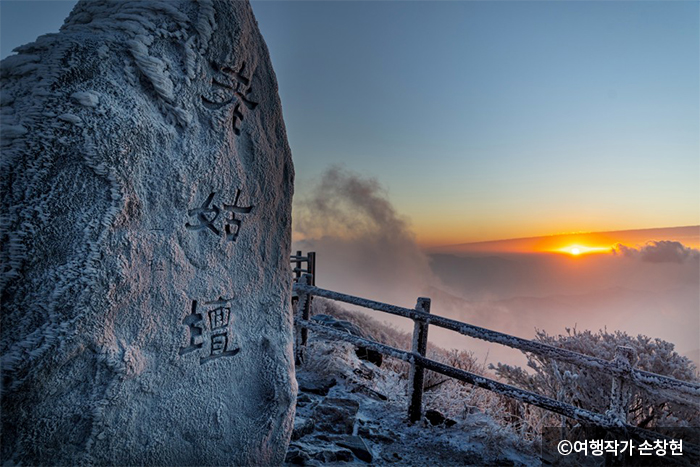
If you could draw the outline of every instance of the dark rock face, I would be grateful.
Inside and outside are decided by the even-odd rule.
[[[443,425],[447,427],[453,426],[457,423],[455,420],[445,417],[440,411],[430,409],[425,412],[425,417],[430,424],[434,426]]]
[[[2,318],[0,349],[2,356],[2,464],[44,464],[265,465],[282,463],[291,432],[295,384],[291,350],[290,275],[289,263],[293,169],[269,56],[248,2],[222,0],[122,1],[80,1],[59,33],[43,36],[2,62],[2,134],[0,240]]]
[[[433,425],[439,425],[444,423],[446,419],[446,418],[443,414],[438,411],[434,410],[427,410],[425,413],[425,418]]]
[[[337,443],[339,446],[347,448],[351,450],[352,452],[358,459],[368,463],[371,463],[373,459],[371,452],[364,440],[358,436],[349,436]]]
[[[332,387],[336,385],[336,380],[333,378],[322,380],[311,380],[307,378],[301,377],[297,380],[300,392],[314,394],[323,396],[327,395],[329,391]]]
[[[335,379],[326,379],[322,377],[316,382],[310,380],[312,373],[302,371],[297,374],[300,393],[297,398],[297,409],[291,443],[284,462],[289,465],[321,465],[329,463],[354,462],[372,463],[374,457],[371,447],[364,439],[387,441],[388,437],[377,430],[366,426],[360,413],[362,397],[337,397],[339,391],[347,390],[344,382],[337,383]],[[353,436],[354,431],[359,435]]]
[[[297,416],[294,421],[294,427],[291,438],[293,442],[313,432],[315,425],[313,419],[306,418]]]
[[[316,429],[327,433],[352,434],[355,421],[355,416],[359,409],[359,403],[353,399],[333,398],[327,398],[315,408],[314,417],[316,421]]]
[[[383,361],[383,357],[381,353],[374,350],[363,347],[358,347],[356,350],[356,354],[359,359],[368,361],[379,367],[381,366]]]

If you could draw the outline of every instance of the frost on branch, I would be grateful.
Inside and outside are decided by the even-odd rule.
[[[587,369],[527,353],[529,372],[514,366],[500,364],[495,368],[497,375],[509,382],[531,391],[540,393],[575,406],[605,414],[610,408],[613,378],[603,372]],[[695,366],[689,359],[678,354],[671,343],[641,335],[634,337],[619,331],[612,333],[601,331],[594,333],[588,330],[581,332],[567,328],[567,335],[551,336],[543,331],[538,331],[535,340],[542,343],[611,361],[615,359],[615,351],[618,346],[630,347],[636,351],[637,361],[634,368],[684,381],[699,383]],[[666,390],[646,388],[630,385],[627,423],[643,428],[670,426],[696,426],[700,421],[696,403],[688,396],[688,403],[680,403],[680,399]]]

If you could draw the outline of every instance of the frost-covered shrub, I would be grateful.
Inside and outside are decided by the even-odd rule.
[[[532,371],[528,372],[519,367],[501,364],[494,368],[498,376],[515,385],[576,406],[603,413],[610,409],[612,377],[602,372],[591,370],[526,353],[529,366]],[[634,337],[619,331],[612,333],[605,331],[594,333],[588,330],[581,332],[567,328],[567,335],[550,336],[545,331],[537,331],[535,341],[612,361],[617,345],[634,348],[638,357],[635,368],[686,381],[698,382],[697,369],[689,359],[678,354],[671,343],[641,335]],[[669,399],[679,399],[664,391],[646,390],[630,384],[631,396],[628,411],[628,423],[644,428],[680,426],[698,426],[700,419],[696,405],[691,401],[680,403]]]
[[[365,314],[344,309],[341,305],[329,300],[313,298],[311,315],[323,314],[330,315],[337,319],[347,321],[359,327],[367,338],[386,345],[405,350],[410,351],[412,344],[412,337],[410,333],[400,331],[385,322],[380,321]],[[484,374],[486,368],[482,365],[478,364],[472,352],[456,350],[446,350],[428,342],[426,357],[451,366],[478,374]],[[396,372],[404,379],[408,378],[409,364],[403,361],[394,359],[385,359],[383,364],[386,368]],[[430,371],[426,371],[425,378],[424,390],[429,391],[437,388],[449,378],[440,374]]]
[[[448,350],[435,346],[429,344],[426,354],[427,358],[434,360],[452,367],[481,375],[485,373],[485,367],[478,363],[473,353],[469,351],[456,349]],[[424,388],[426,392],[437,388],[452,378],[428,370],[425,375]],[[468,383],[458,382],[462,385]]]
[[[356,311],[348,311],[336,302],[316,297],[313,298],[311,312],[312,315],[323,314],[329,315],[339,320],[345,320],[359,327],[365,335],[367,337],[374,341],[405,350],[410,350],[412,338],[410,334],[396,329],[386,322],[382,322],[363,313]],[[409,364],[401,360],[393,359],[385,359],[381,367],[395,372],[403,378],[407,378],[409,368]]]
[[[410,350],[411,342],[411,336],[407,333],[398,330],[387,323],[383,323],[376,319],[359,312],[348,311],[336,302],[322,298],[314,297],[312,302],[311,315],[324,314],[332,316],[337,319],[349,321],[359,327],[367,337],[374,341],[402,349]],[[378,311],[378,316],[383,316]]]
[[[471,417],[487,415],[501,426],[515,429],[522,433],[529,427],[528,407],[523,407],[511,399],[431,371],[426,371],[424,383],[424,407],[438,410],[450,418],[465,420]],[[340,320],[346,320],[359,327],[365,335],[376,341],[401,349],[410,350],[412,337],[409,333],[400,331],[389,325],[360,312],[347,310],[336,302],[315,297],[312,303],[311,315],[326,314]],[[457,349],[447,350],[428,342],[426,357],[454,367],[481,375],[486,375],[487,369],[484,363],[478,361],[472,352]],[[317,347],[309,353],[310,365],[327,376],[334,376],[334,372],[343,372],[335,362],[331,370],[328,362],[340,356],[349,361],[354,359],[350,350],[352,345],[336,343],[328,345],[322,343],[323,339],[316,343],[312,340],[309,345]],[[393,384],[393,393],[400,392],[406,397],[408,393],[409,364],[401,360],[386,357],[381,366],[384,374],[394,374],[396,379]],[[528,434],[537,433],[537,427],[533,427]]]

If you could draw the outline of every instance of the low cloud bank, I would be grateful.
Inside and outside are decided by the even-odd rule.
[[[578,258],[561,255],[529,254],[501,254],[470,256],[435,254],[431,258],[418,247],[409,222],[394,209],[386,192],[376,180],[336,167],[315,178],[316,182],[297,195],[294,207],[294,250],[318,252],[316,284],[320,287],[406,307],[414,307],[418,296],[432,297],[432,313],[526,338],[533,338],[536,327],[555,335],[576,324],[581,329],[623,330],[631,334],[645,334],[672,342],[683,352],[697,348],[698,316],[699,252],[676,241],[657,241],[634,247],[617,244],[611,254],[589,255]],[[522,354],[509,348],[476,340],[433,326],[430,331],[430,342],[448,348],[470,349],[490,361],[525,364]],[[408,320],[382,313],[365,310],[368,314],[410,332],[413,324]]]
[[[692,248],[686,247],[681,243],[676,241],[650,241],[643,246],[636,248],[618,244],[613,247],[613,253],[625,257],[641,259],[642,261],[654,263],[663,263],[667,262],[682,263],[691,260],[698,260],[700,257],[700,251]]]

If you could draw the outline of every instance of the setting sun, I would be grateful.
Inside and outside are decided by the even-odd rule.
[[[570,245],[554,250],[559,252],[569,254],[574,256],[578,256],[586,254],[595,253],[601,253],[610,251],[610,247],[596,247],[584,246],[577,244],[573,245]]]

